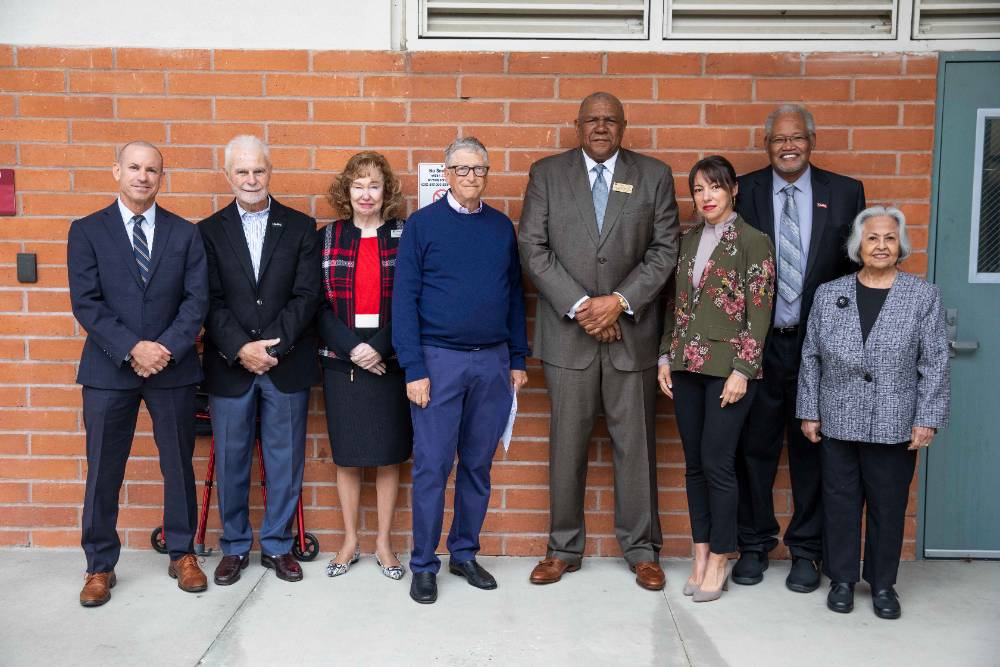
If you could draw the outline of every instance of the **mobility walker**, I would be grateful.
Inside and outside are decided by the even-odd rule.
[[[212,555],[212,548],[205,548],[205,537],[210,503],[214,484],[215,456],[214,437],[212,437],[208,465],[204,482],[203,500],[200,512],[198,526],[194,542],[195,554],[202,556]],[[300,492],[296,515],[296,523],[298,530],[293,539],[292,553],[298,561],[313,561],[319,553],[319,542],[315,535],[305,531],[302,496]],[[196,436],[209,436],[213,435],[207,396],[199,393],[196,398],[195,429]],[[258,431],[255,443],[260,472],[259,481],[265,507],[267,502],[266,475],[264,464],[261,439]],[[168,554],[162,525],[151,532],[151,546],[159,553]]]

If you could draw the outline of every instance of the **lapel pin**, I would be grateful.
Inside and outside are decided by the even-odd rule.
[[[612,186],[612,190],[617,192],[621,192],[627,194],[631,194],[633,190],[633,185],[619,182],[615,182]]]
[[[817,208],[820,208],[827,209],[828,207],[827,203],[819,202],[816,203]]]
[[[847,307],[849,303],[849,299],[845,296],[840,296],[836,301],[836,306],[842,309]]]
[[[283,223],[277,222],[272,222],[271,225],[273,227],[283,227]]]

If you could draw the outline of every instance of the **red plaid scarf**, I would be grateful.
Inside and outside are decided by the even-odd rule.
[[[354,287],[357,258],[360,246],[361,232],[350,220],[340,220],[327,225],[323,230],[322,270],[325,296],[333,313],[353,330],[355,314]],[[377,231],[381,285],[380,292],[379,321],[383,328],[391,319],[391,302],[397,250],[404,222],[401,218],[385,222]],[[332,351],[321,349],[320,354],[331,357],[337,357]]]

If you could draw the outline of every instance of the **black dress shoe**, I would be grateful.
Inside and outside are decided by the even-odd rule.
[[[491,590],[497,588],[497,583],[494,577],[473,559],[460,563],[449,562],[449,571],[453,574],[465,577],[470,585],[480,589]]]
[[[763,580],[764,572],[769,568],[769,562],[767,553],[762,551],[743,551],[732,571],[731,578],[735,583],[743,585],[754,585],[759,583]]]
[[[831,582],[830,590],[827,599],[827,605],[830,610],[839,613],[850,613],[854,607],[854,583],[835,582]]]
[[[884,589],[873,592],[872,601],[875,614],[879,617],[885,619],[898,619],[901,615],[901,608],[896,591],[891,587],[887,589]]]
[[[436,574],[432,572],[420,572],[412,574],[410,592],[410,597],[415,601],[422,604],[430,604],[435,602],[437,598]]]
[[[214,571],[214,583],[221,586],[230,585],[236,583],[240,578],[242,570],[247,568],[249,563],[249,557],[246,555],[224,555]]]
[[[277,577],[285,581],[292,582],[302,581],[303,575],[301,567],[292,554],[288,553],[276,556],[270,556],[262,553],[261,558],[261,563],[264,567],[274,569]]]
[[[794,592],[807,593],[815,591],[820,586],[820,573],[817,563],[807,558],[793,557],[793,563],[790,571],[786,579],[786,587]]]

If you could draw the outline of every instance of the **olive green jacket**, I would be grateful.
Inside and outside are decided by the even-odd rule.
[[[699,286],[693,284],[694,264],[705,222],[700,223],[686,231],[681,239],[676,278],[674,310],[666,313],[659,354],[668,356],[671,371],[682,370],[718,377],[726,377],[735,369],[750,379],[762,378],[761,361],[765,340],[770,327],[775,284],[775,266],[773,245],[767,236],[738,217],[724,234],[707,262]]]

